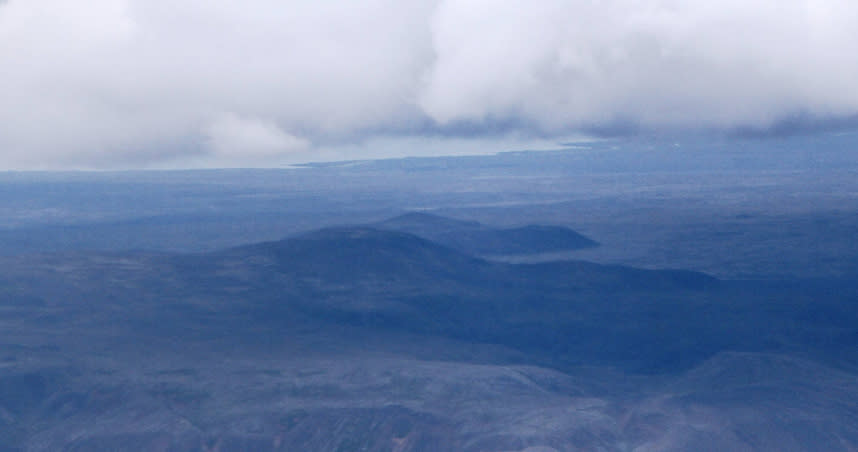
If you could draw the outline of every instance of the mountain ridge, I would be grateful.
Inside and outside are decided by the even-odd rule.
[[[530,225],[512,228],[493,228],[474,221],[460,220],[422,212],[411,212],[370,225],[377,228],[411,233],[425,238],[472,254],[490,256],[535,254],[549,252],[577,250],[599,246],[597,242],[571,229],[562,226]]]

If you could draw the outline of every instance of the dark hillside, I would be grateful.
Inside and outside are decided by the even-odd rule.
[[[463,221],[420,212],[412,212],[377,223],[372,226],[384,229],[411,233],[465,252],[480,255],[516,255],[563,251],[595,247],[598,243],[568,228],[556,226],[541,226],[535,225],[506,229],[497,229],[472,221]]]

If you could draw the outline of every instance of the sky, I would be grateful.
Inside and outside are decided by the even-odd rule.
[[[449,154],[544,148],[597,135],[638,131],[712,130],[760,133],[792,126],[858,123],[858,5],[854,0],[349,0],[303,1],[281,0],[0,0],[0,169],[140,168],[278,166],[296,162],[381,156]]]

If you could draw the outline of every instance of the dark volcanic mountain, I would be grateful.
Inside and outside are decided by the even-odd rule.
[[[0,310],[0,434],[2,451],[113,451],[460,450],[464,451],[703,450],[707,443],[720,450],[782,450],[792,443],[796,450],[848,450],[858,445],[858,391],[850,365],[856,361],[855,287],[817,283],[786,284],[720,281],[700,273],[676,270],[649,270],[575,262],[516,265],[483,260],[410,234],[363,227],[329,228],[284,240],[195,255],[166,255],[130,253],[57,255],[4,258]]]
[[[568,228],[557,226],[531,225],[517,228],[503,229],[492,228],[473,221],[465,221],[419,212],[412,212],[374,224],[376,228],[405,232],[431,240],[471,254],[482,255],[517,255],[564,251],[595,247],[598,243]]]

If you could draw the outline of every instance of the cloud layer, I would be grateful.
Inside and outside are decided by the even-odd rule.
[[[512,0],[501,2],[482,0],[375,0],[308,2],[261,0],[90,0],[82,3],[59,0],[7,0],[0,7],[0,167],[147,166],[191,159],[255,164],[301,153],[311,160],[314,152],[378,138],[513,134],[545,138],[622,123],[648,128],[685,128],[762,129],[792,117],[841,118],[858,114],[858,3],[850,0],[653,0]]]

